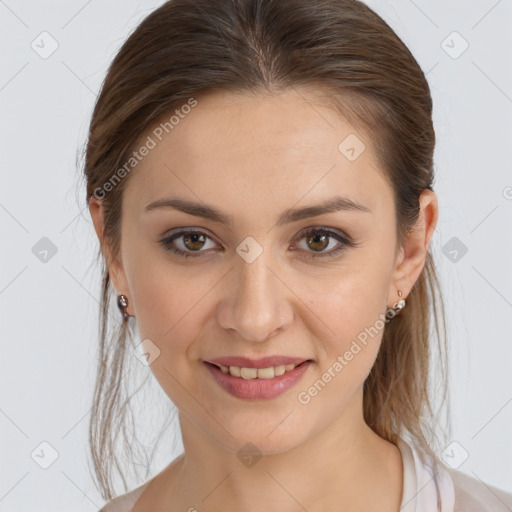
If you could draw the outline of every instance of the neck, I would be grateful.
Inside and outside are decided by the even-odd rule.
[[[345,512],[360,510],[398,511],[401,504],[403,472],[401,455],[397,447],[377,435],[363,422],[361,402],[355,402],[360,414],[354,416],[353,411],[345,410],[343,417],[306,441],[282,453],[263,454],[259,459],[241,461],[237,453],[216,442],[187,417],[180,414],[180,423],[183,436],[184,455],[174,462],[166,477],[165,491],[158,500],[166,510],[214,511],[219,510],[267,511],[294,512],[301,509],[311,512],[339,509],[341,503]]]

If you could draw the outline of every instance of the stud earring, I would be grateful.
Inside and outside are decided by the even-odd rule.
[[[119,294],[117,298],[117,300],[118,306],[122,314],[124,319],[128,319],[128,318],[133,315],[130,315],[127,313],[126,309],[128,305],[128,299],[125,295],[121,294]]]
[[[401,290],[397,290],[398,296],[401,299],[397,302],[395,302],[391,308],[387,308],[386,312],[386,316],[390,319],[394,317],[400,313],[405,306],[405,299],[402,299],[402,292]]]
[[[393,309],[395,312],[395,314],[399,313],[405,306],[406,302],[405,299],[402,299],[402,291],[398,290],[397,289],[397,293],[400,299],[398,302],[393,305]]]

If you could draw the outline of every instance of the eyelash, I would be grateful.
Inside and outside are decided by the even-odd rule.
[[[341,243],[336,249],[333,249],[328,252],[312,253],[308,256],[299,256],[306,258],[328,258],[337,256],[338,254],[347,249],[359,245],[347,236],[342,236],[338,233],[325,228],[310,228],[299,236],[299,240],[312,234],[326,235],[330,238],[334,238]],[[206,233],[198,230],[183,230],[161,240],[159,241],[165,249],[178,255],[185,258],[200,256],[200,252],[208,252],[206,251],[183,251],[171,245],[174,240],[186,234],[195,234],[204,235],[211,239]]]

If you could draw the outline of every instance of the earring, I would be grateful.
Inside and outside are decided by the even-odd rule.
[[[405,299],[402,299],[402,291],[398,290],[397,291],[398,295],[400,299],[398,302],[393,305],[393,311],[397,314],[404,308],[406,303]]]
[[[117,298],[117,300],[118,306],[122,314],[124,319],[128,319],[131,315],[129,315],[126,311],[126,309],[128,305],[128,299],[125,295],[121,294],[119,294]]]

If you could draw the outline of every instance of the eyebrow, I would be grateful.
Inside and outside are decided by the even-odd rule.
[[[361,204],[355,202],[348,198],[337,196],[318,204],[294,209],[286,209],[279,217],[276,224],[280,226],[323,214],[341,211],[357,211],[371,213],[369,208]],[[172,208],[194,216],[200,217],[225,225],[233,227],[233,216],[225,213],[213,206],[202,203],[192,201],[178,198],[166,198],[158,200],[147,205],[144,209],[145,212],[162,208]]]

